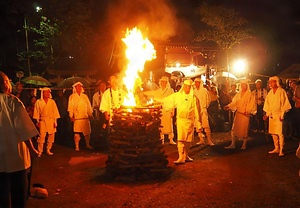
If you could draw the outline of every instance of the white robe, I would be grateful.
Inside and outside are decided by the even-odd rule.
[[[60,118],[60,115],[56,104],[54,100],[50,98],[49,98],[47,102],[47,103],[43,100],[42,99],[38,99],[35,104],[34,109],[33,118],[37,120],[40,124],[39,130],[41,135],[45,135],[46,133],[53,134],[55,131],[56,133],[56,128],[54,125],[55,123],[57,127],[57,119]]]
[[[125,95],[125,91],[121,89],[114,90],[110,88],[108,88],[103,94],[102,99],[100,105],[100,110],[102,113],[107,112],[110,114],[111,114],[113,109],[121,107],[122,104],[124,100]],[[113,100],[111,99],[112,97],[113,99]]]
[[[168,110],[172,110],[173,108],[177,108],[177,140],[183,142],[192,142],[193,140],[194,130],[194,126],[195,120],[199,121],[200,123],[200,114],[199,116],[200,110],[200,106],[199,101],[197,97],[193,95],[193,91],[188,95],[183,92],[184,91],[180,91],[175,93],[174,93],[167,97],[163,99],[163,108],[168,111]]]
[[[210,104],[211,101],[209,93],[203,86],[200,86],[199,89],[195,88],[194,91],[194,95],[199,99],[201,111],[200,113],[201,117],[201,125],[198,121],[196,124],[196,125],[197,130],[201,129],[198,127],[202,126],[202,128],[207,128],[211,127],[209,125],[208,114],[207,109]]]
[[[162,129],[161,127],[161,132],[162,134],[166,134],[173,133],[173,121],[172,117],[174,114],[174,109],[168,110],[166,110],[163,106],[162,110],[161,123]],[[153,100],[161,101],[166,97],[174,93],[174,91],[172,88],[168,87],[167,87],[163,90],[162,88],[152,91],[145,92],[143,93],[153,98],[155,99]]]
[[[241,91],[236,94],[233,98],[231,103],[229,104],[228,105],[229,109],[233,111],[236,111],[234,121],[233,120],[232,132],[233,136],[242,137],[247,137],[248,135],[249,122],[250,118],[250,114],[255,114],[256,112],[256,107],[255,98],[251,92],[252,91],[248,90],[242,95]],[[247,113],[247,115],[244,114]]]
[[[263,109],[266,113],[266,116],[270,117],[269,118],[269,133],[272,134],[282,135],[282,121],[280,121],[280,118],[284,118],[284,114],[290,109],[291,109],[291,106],[289,101],[285,90],[280,87],[278,88],[274,94],[272,88],[269,92],[266,98]]]
[[[68,103],[68,110],[70,118],[74,118],[75,119],[74,124],[73,131],[77,133],[83,133],[83,135],[88,135],[91,133],[91,129],[89,117],[91,117],[93,112],[90,101],[86,94],[82,93],[79,96],[78,93],[74,93],[70,95]]]
[[[16,97],[12,95],[7,95],[3,93],[0,93],[0,113],[1,123],[0,130],[1,128],[0,141],[0,172],[8,173],[17,171],[24,170],[30,167],[31,163],[29,150],[24,142],[25,141],[37,135],[38,135],[38,131],[27,113],[21,101]]]

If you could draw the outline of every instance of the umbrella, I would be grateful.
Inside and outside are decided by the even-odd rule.
[[[42,87],[43,85],[43,87],[47,86],[51,86],[51,83],[46,79],[40,76],[30,76],[25,78],[21,81],[25,84],[38,86]]]
[[[86,78],[78,77],[70,77],[68,78],[67,78],[62,81],[58,84],[56,88],[72,88],[72,85],[78,82],[81,82],[82,83],[84,87],[88,87],[92,86],[92,83],[85,79]]]
[[[212,82],[218,85],[219,84],[225,84],[227,80],[228,81],[231,83],[233,83],[237,81],[237,78],[232,73],[228,72],[218,72],[211,78]]]

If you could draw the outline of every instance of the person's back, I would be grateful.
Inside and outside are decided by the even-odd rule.
[[[1,123],[0,146],[0,190],[0,207],[26,207],[26,201],[28,194],[27,170],[31,165],[30,154],[30,150],[37,152],[32,145],[29,138],[36,136],[38,132],[33,124],[22,103],[18,98],[11,94],[11,85],[7,76],[2,72],[0,72],[0,115]]]

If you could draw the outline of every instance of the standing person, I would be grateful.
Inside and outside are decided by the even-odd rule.
[[[263,132],[265,131],[265,123],[263,119],[264,111],[263,113],[263,108],[264,102],[268,93],[267,90],[262,87],[262,80],[258,79],[255,81],[255,85],[256,89],[252,91],[252,95],[253,94],[255,98],[255,102],[257,107],[257,112],[255,116],[253,118],[254,120],[253,125],[254,131]]]
[[[295,131],[295,136],[296,138],[300,138],[300,86],[299,81],[295,80],[292,80],[290,84],[290,85],[293,90],[293,101],[295,102],[294,109],[295,114],[294,115],[294,128],[296,132]]]
[[[28,170],[31,165],[31,159],[30,154],[33,156],[39,154],[33,146],[30,139],[38,134],[38,132],[26,111],[23,104],[18,98],[11,94],[12,87],[8,78],[3,72],[0,72],[0,116],[1,120],[0,149],[0,200],[0,208],[7,208],[13,207],[18,208],[25,208],[28,195]]]
[[[13,94],[20,99],[25,107],[26,107],[30,104],[29,99],[29,94],[27,90],[24,90],[24,86],[21,82],[17,82],[15,86],[16,86],[16,90]]]
[[[176,144],[173,139],[174,139],[173,127],[173,123],[174,109],[168,110],[168,111],[163,108],[162,107],[162,111],[161,122],[162,127],[160,130],[161,132],[160,136],[163,144],[164,144],[164,136],[167,135],[170,142],[170,144]],[[161,100],[166,97],[174,93],[174,90],[170,87],[169,78],[163,75],[159,81],[159,89],[152,91],[144,92],[146,95],[154,97],[154,100]]]
[[[101,100],[106,89],[106,83],[101,81],[99,81],[96,88],[96,91],[93,96],[92,101],[92,106],[94,115],[95,123],[93,126],[95,128],[95,132],[94,132],[98,137],[102,129],[105,119],[104,115],[100,110],[100,106]]]
[[[51,95],[51,89],[47,87],[45,87],[41,89],[41,98],[36,101],[34,109],[33,118],[37,120],[37,125],[39,128],[40,135],[37,140],[38,145],[39,157],[42,155],[44,147],[45,140],[48,133],[46,151],[47,149],[46,153],[49,155],[54,155],[51,151],[54,142],[56,129],[57,125],[57,119],[61,117],[60,116],[57,106]]]
[[[195,88],[194,91],[194,95],[198,98],[200,102],[200,106],[201,112],[200,111],[201,119],[200,117],[201,123],[201,124],[197,122],[196,124],[196,128],[198,131],[198,136],[200,140],[200,141],[196,144],[201,145],[205,143],[201,133],[203,128],[206,134],[208,145],[213,146],[214,146],[214,144],[211,139],[211,132],[209,124],[208,116],[208,112],[207,109],[210,104],[210,97],[208,92],[206,88],[204,88],[203,83],[203,82],[200,78],[196,78],[194,81]],[[202,128],[199,127],[203,126],[202,127]]]
[[[224,119],[224,122],[229,122],[229,112],[225,110],[224,111],[224,107],[230,103],[230,98],[228,93],[227,86],[226,84],[221,84],[221,87],[219,91],[219,100],[220,108],[220,112]]]
[[[211,101],[209,107],[208,106],[208,111],[210,126],[212,131],[216,131],[220,127],[220,123],[219,112],[220,105],[219,104],[219,98],[218,91],[215,85],[211,84],[209,80],[206,81],[206,86],[210,96]]]
[[[230,101],[231,102],[233,98],[238,92],[236,88],[236,84],[231,84],[230,86],[230,90],[228,94],[229,95]]]
[[[179,157],[177,161],[174,161],[174,164],[182,164],[186,162],[191,162],[194,160],[188,156],[191,143],[193,141],[194,131],[194,126],[195,122],[200,122],[200,106],[198,98],[194,96],[192,87],[193,81],[189,79],[184,81],[183,85],[180,91],[172,94],[168,97],[164,98],[163,103],[165,110],[172,110],[173,108],[177,108],[177,115],[176,119],[177,125],[177,136],[178,134],[177,143]],[[200,128],[202,126],[197,126]]]
[[[125,95],[125,91],[123,89],[119,88],[119,81],[117,76],[113,75],[114,76],[111,76],[109,80],[110,86],[103,94],[100,106],[100,110],[103,114],[104,112],[105,119],[106,121],[104,125],[104,127],[105,129],[107,124],[108,126],[110,122],[112,117],[113,109],[120,108],[124,100]]]
[[[263,109],[266,113],[267,114],[263,116],[265,121],[268,117],[269,119],[269,132],[272,136],[274,144],[274,150],[268,152],[271,154],[278,153],[279,153],[279,156],[284,156],[283,149],[284,145],[283,126],[283,122],[284,116],[287,111],[291,109],[291,105],[290,104],[285,90],[281,88],[280,84],[279,83],[279,78],[276,76],[274,76],[269,78],[269,85],[271,89],[266,98]]]
[[[243,139],[243,143],[241,149],[245,151],[247,143],[248,137],[248,133],[250,117],[251,114],[255,114],[256,112],[255,98],[254,97],[250,90],[249,86],[248,81],[247,79],[242,79],[244,80],[241,80],[240,88],[239,92],[235,95],[231,103],[230,103],[223,108],[226,110],[236,111],[231,132],[231,144],[228,146],[224,148],[227,149],[235,149],[236,145],[236,137],[241,138]]]
[[[58,141],[61,141],[62,143],[66,142],[66,135],[70,133],[70,131],[68,131],[70,128],[70,123],[68,119],[68,113],[67,109],[68,105],[68,100],[65,95],[64,92],[64,90],[59,90],[57,91],[57,95],[54,99],[55,102],[57,106],[60,116],[61,117],[57,119],[57,135]]]
[[[236,89],[237,87],[235,83],[230,85],[230,90],[228,94],[229,96],[229,103],[232,102],[233,97],[238,93],[237,89]],[[231,126],[233,121],[234,115],[234,113],[230,111],[229,114],[229,123]]]
[[[88,120],[94,116],[92,115],[93,111],[88,96],[84,93],[83,84],[80,82],[76,82],[78,83],[73,84],[73,92],[70,96],[68,102],[68,109],[69,115],[71,122],[74,122],[73,130],[74,134],[75,151],[79,151],[79,144],[81,137],[81,133],[84,136],[86,144],[86,148],[90,149],[94,149],[93,148],[90,144],[90,139],[91,129],[90,120]]]

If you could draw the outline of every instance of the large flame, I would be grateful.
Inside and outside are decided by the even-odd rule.
[[[126,36],[122,40],[127,46],[126,52],[126,56],[128,60],[128,62],[123,81],[127,89],[127,96],[125,96],[123,104],[125,106],[136,106],[136,102],[134,94],[135,83],[139,78],[138,72],[142,72],[144,68],[145,62],[156,58],[156,52],[152,43],[147,39],[149,38],[144,38],[140,30],[135,27],[131,30],[127,29]]]

